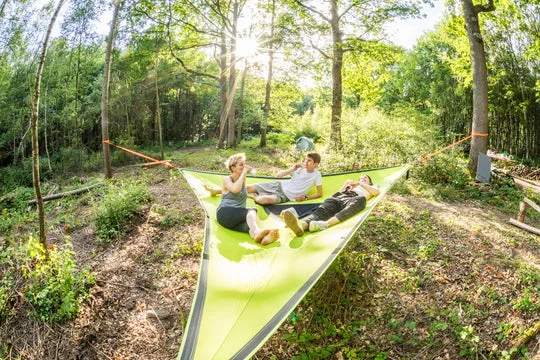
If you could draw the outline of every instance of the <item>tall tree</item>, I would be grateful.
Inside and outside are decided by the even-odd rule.
[[[60,0],[53,15],[49,24],[47,32],[44,39],[42,47],[35,79],[34,92],[32,100],[32,114],[31,118],[32,138],[33,182],[37,203],[39,222],[39,239],[48,257],[48,249],[46,237],[44,205],[40,183],[40,174],[38,132],[38,122],[41,80],[43,68],[45,62],[48,44],[49,39],[56,20],[60,12],[61,8],[64,4],[66,0]]]
[[[112,173],[110,159],[110,148],[107,142],[109,139],[109,119],[108,110],[109,88],[110,69],[113,45],[114,41],[116,25],[118,20],[119,11],[122,0],[117,0],[114,4],[114,9],[107,41],[107,47],[104,68],[104,74],[101,103],[101,123],[102,129],[103,151],[104,158],[105,178],[112,178]]]
[[[475,177],[477,168],[479,152],[487,153],[488,144],[488,136],[487,138],[489,124],[488,117],[488,86],[487,69],[484,45],[484,41],[481,33],[478,14],[482,12],[489,12],[495,10],[493,0],[488,0],[488,4],[483,5],[474,5],[472,0],[461,0],[468,37],[472,63],[473,81],[473,103],[472,138],[468,165],[470,173]]]
[[[412,0],[366,0],[362,1],[350,0],[345,1],[329,0],[329,9],[323,10],[319,1],[295,0],[295,3],[312,15],[311,20],[315,21],[316,36],[329,31],[331,37],[330,50],[322,48],[313,41],[311,43],[314,48],[327,59],[331,61],[332,87],[332,105],[330,142],[334,148],[342,148],[341,127],[341,120],[343,89],[342,74],[344,53],[354,46],[358,46],[367,41],[376,41],[385,23],[395,18],[418,13],[418,1]],[[350,29],[351,33],[345,34],[344,29]]]
[[[276,5],[275,0],[271,0],[271,13],[270,34],[268,44],[268,68],[265,91],[265,99],[263,120],[262,121],[260,131],[260,147],[266,147],[266,139],[268,123],[269,118],[271,109],[271,90],[273,70],[274,52],[274,37],[275,25]]]

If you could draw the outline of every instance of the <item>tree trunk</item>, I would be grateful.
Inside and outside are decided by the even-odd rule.
[[[108,37],[106,55],[104,67],[104,74],[101,107],[101,118],[102,132],[103,148],[105,175],[106,178],[112,178],[112,173],[110,161],[110,149],[107,142],[109,139],[109,129],[108,106],[108,97],[110,73],[110,69],[112,50],[114,41],[115,29],[118,18],[119,10],[122,0],[118,0],[114,5],[114,10]]]
[[[235,147],[236,143],[235,134],[236,122],[235,95],[237,86],[236,71],[236,48],[237,26],[237,22],[239,14],[239,8],[238,1],[235,0],[233,7],[233,21],[231,41],[230,65],[229,84],[229,94],[230,108],[228,112],[228,117],[229,121],[228,128],[228,147]]]
[[[485,56],[484,44],[479,25],[478,13],[494,10],[493,0],[489,0],[489,5],[483,6],[478,5],[474,6],[472,0],[461,0],[462,4],[469,41],[471,55],[473,76],[473,104],[472,137],[469,155],[469,171],[474,179],[476,176],[479,152],[486,153],[488,146],[488,130],[489,126],[488,115],[488,91],[487,68]],[[480,135],[486,134],[485,137]]]
[[[40,89],[41,79],[46,56],[48,43],[53,27],[61,8],[65,2],[65,0],[60,0],[49,24],[47,32],[43,43],[35,80],[34,91],[32,102],[32,114],[31,118],[32,140],[32,161],[33,169],[32,173],[33,177],[33,184],[35,192],[38,211],[39,227],[39,240],[44,250],[47,257],[48,257],[48,249],[46,235],[44,207],[44,203],[41,191],[40,180],[39,148],[38,139],[38,119],[39,111]]]
[[[343,55],[344,51],[342,41],[342,35],[339,24],[339,18],[337,0],[331,0],[331,25],[333,40],[333,52],[332,75],[333,88],[332,95],[331,135],[330,138],[330,142],[334,148],[338,149],[342,148],[341,129],[342,101],[342,77]]]
[[[158,67],[156,64],[155,71],[155,84],[156,106],[156,121],[158,129],[159,141],[161,156],[160,160],[164,160],[163,138],[162,131],[162,126],[160,112],[159,96],[158,79]]]
[[[222,149],[224,146],[225,134],[224,130],[227,119],[227,99],[228,101],[227,92],[227,80],[226,73],[227,69],[226,46],[226,40],[225,29],[223,26],[222,31],[220,49],[220,76],[219,80],[220,84],[221,104],[221,114],[220,118],[219,127],[218,143],[217,148]]]
[[[268,122],[271,109],[271,88],[273,67],[274,47],[273,49],[274,44],[275,18],[275,0],[272,0],[271,30],[269,42],[268,41],[269,50],[268,69],[266,85],[265,94],[265,98],[264,113],[263,118],[260,129],[260,147],[266,147],[267,143],[267,138],[266,140]]]

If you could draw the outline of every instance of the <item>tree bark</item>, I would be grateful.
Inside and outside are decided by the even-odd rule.
[[[469,171],[474,179],[476,176],[479,152],[486,153],[488,146],[488,136],[480,136],[483,134],[488,134],[489,123],[488,116],[488,89],[487,68],[485,55],[484,42],[481,34],[478,15],[481,12],[493,11],[494,7],[493,0],[489,0],[489,4],[485,6],[474,5],[472,0],[461,0],[467,32],[469,40],[472,64],[473,80],[473,102],[472,137],[469,155]]]
[[[271,88],[273,68],[274,48],[275,17],[275,0],[272,0],[271,28],[270,38],[268,44],[269,48],[268,63],[268,69],[266,85],[265,92],[265,98],[264,113],[263,118],[260,129],[260,147],[266,147],[267,143],[267,139],[266,139],[268,123],[269,118],[271,109]]]
[[[114,42],[115,30],[118,19],[119,10],[122,0],[117,0],[115,4],[108,37],[106,55],[104,67],[104,74],[101,105],[101,119],[104,161],[105,177],[108,178],[112,178],[112,173],[110,159],[110,148],[107,142],[109,139],[109,129],[108,106],[108,96],[109,88],[110,70],[112,51]]]
[[[330,142],[335,149],[342,149],[341,126],[342,104],[342,77],[343,57],[344,49],[343,51],[342,34],[340,28],[337,0],[331,0],[331,25],[333,41],[333,52],[332,75],[333,88],[332,95],[331,135],[330,138]]]
[[[43,197],[42,199],[44,202],[60,198],[65,196],[78,194],[81,193],[86,192],[92,189],[92,188],[104,185],[104,183],[98,183],[86,187],[84,188],[77,189],[70,191],[55,194]],[[28,201],[28,205],[32,205],[37,203],[37,199],[33,199]]]
[[[159,141],[161,157],[160,159],[163,160],[164,158],[163,139],[163,135],[161,119],[160,101],[159,97],[158,76],[158,64],[156,64],[155,69],[155,84],[156,106],[156,121],[158,129]]]
[[[220,84],[221,104],[221,114],[220,118],[219,127],[218,141],[217,148],[221,149],[224,147],[225,133],[224,131],[227,120],[227,104],[228,100],[227,91],[227,79],[226,74],[227,68],[226,47],[226,43],[225,28],[223,24],[222,29],[220,48],[220,76],[219,80]]]
[[[235,0],[233,6],[233,21],[231,41],[230,65],[229,84],[229,95],[230,107],[228,111],[228,147],[236,147],[236,142],[235,136],[236,120],[235,95],[237,86],[236,71],[236,46],[237,28],[237,24],[239,13],[239,8],[238,1]]]
[[[41,53],[37,70],[32,101],[32,114],[31,118],[32,140],[32,161],[33,169],[32,173],[33,177],[33,183],[38,209],[39,233],[39,240],[44,250],[47,257],[48,257],[48,248],[47,244],[45,223],[44,204],[41,191],[40,180],[39,146],[38,139],[38,119],[39,111],[40,91],[41,79],[47,51],[48,43],[54,24],[60,12],[61,8],[65,2],[65,0],[60,0],[52,17],[42,46]]]

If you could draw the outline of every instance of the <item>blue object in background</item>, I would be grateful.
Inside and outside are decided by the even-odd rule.
[[[314,145],[312,141],[306,137],[302,136],[296,140],[296,150],[305,151],[312,150],[314,149]]]

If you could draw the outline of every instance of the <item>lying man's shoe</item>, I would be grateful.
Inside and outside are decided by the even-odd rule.
[[[325,221],[311,221],[309,225],[309,231],[312,232],[320,231],[328,228],[328,223]]]
[[[304,235],[304,231],[301,226],[298,219],[291,210],[288,209],[283,211],[284,219],[284,220],[286,224],[295,234],[295,235],[300,237]]]

